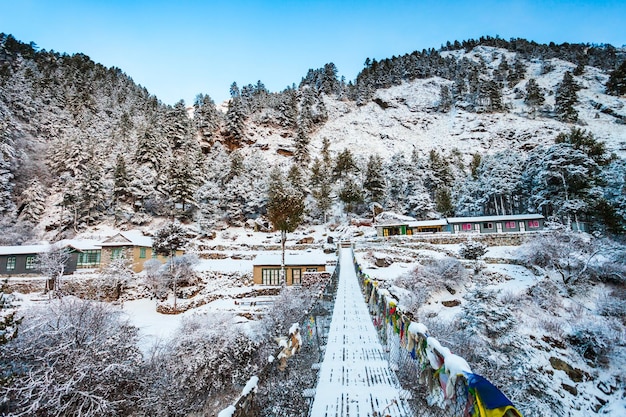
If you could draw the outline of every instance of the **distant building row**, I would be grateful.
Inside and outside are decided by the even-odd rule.
[[[484,216],[472,217],[453,217],[436,220],[414,221],[392,221],[385,224],[376,224],[377,235],[384,237],[398,235],[414,235],[428,233],[479,233],[483,234],[490,233],[501,233],[524,232],[538,231],[544,228],[544,216],[537,214],[525,214],[521,215]]]
[[[145,261],[152,259],[157,259],[163,263],[167,260],[165,256],[157,255],[152,248],[152,238],[144,235],[138,231],[131,231],[117,234],[103,241],[85,240],[67,240],[59,242],[55,245],[67,250],[70,256],[65,268],[65,273],[70,274],[80,269],[98,268],[105,267],[114,259],[124,257],[129,263],[134,272],[142,272]],[[50,250],[51,246],[46,244],[38,245],[10,246],[0,246],[0,275],[39,274],[37,260],[38,256]],[[184,252],[180,251],[176,255],[180,255]]]

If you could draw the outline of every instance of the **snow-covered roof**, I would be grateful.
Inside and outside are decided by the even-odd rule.
[[[58,243],[63,247],[70,247],[75,249],[79,251],[92,250],[96,250],[101,249],[102,245],[100,241],[94,240],[65,239]]]
[[[142,231],[136,230],[132,230],[130,231],[122,232],[109,238],[102,242],[101,246],[105,247],[126,246],[130,245],[135,246],[148,247],[152,247],[153,242],[151,236],[145,236]]]
[[[34,254],[38,254],[46,252],[52,247],[71,248],[79,251],[90,250],[97,250],[101,248],[100,242],[95,240],[87,240],[67,239],[51,244],[45,243],[33,245],[5,246],[0,246],[0,255],[13,255]]]
[[[538,219],[542,219],[545,217],[540,214],[521,214],[519,215],[511,215],[489,216],[463,217],[451,217],[447,218],[447,222],[451,224],[454,223],[469,223],[484,222],[507,221],[532,220]]]
[[[37,245],[32,245],[10,246],[0,246],[0,255],[11,255],[34,254],[38,254],[46,252],[49,249],[50,245],[46,244],[41,244]]]
[[[303,251],[300,253],[285,253],[285,265],[305,266],[306,265],[325,265],[327,256],[321,251]],[[258,254],[253,263],[254,266],[261,265],[281,265],[281,253],[268,253],[266,254]]]
[[[386,211],[381,213],[376,216],[376,223],[383,225],[396,225],[405,224],[408,222],[412,222],[417,220],[412,217],[403,215],[398,213]]]
[[[438,226],[442,226],[447,225],[447,223],[446,219],[438,219],[436,220],[426,220],[410,222],[408,224],[409,227],[419,227]]]

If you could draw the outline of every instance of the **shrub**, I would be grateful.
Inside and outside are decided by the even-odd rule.
[[[486,253],[487,249],[485,245],[481,243],[471,240],[466,241],[468,242],[463,243],[459,251],[459,254],[462,258],[470,260],[476,260],[482,257]]]

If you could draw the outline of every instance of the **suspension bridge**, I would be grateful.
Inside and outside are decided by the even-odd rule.
[[[408,417],[412,415],[409,408],[405,406],[400,385],[395,375],[391,370],[361,291],[355,270],[352,266],[352,249],[342,248],[340,252],[340,271],[335,304],[323,361],[320,369],[319,378],[311,411],[311,417],[373,417],[377,416]]]

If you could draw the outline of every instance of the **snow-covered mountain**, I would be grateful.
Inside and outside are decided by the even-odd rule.
[[[298,87],[270,93],[263,85],[231,86],[232,100],[217,107],[210,97],[200,95],[190,108],[183,103],[167,107],[116,68],[105,68],[81,54],[70,56],[36,49],[7,35],[0,36],[2,164],[0,190],[6,244],[19,239],[59,239],[101,222],[135,226],[148,225],[154,218],[172,215],[208,234],[218,224],[241,225],[266,213],[268,168],[277,164],[286,172],[296,165],[300,172],[292,174],[308,202],[308,222],[316,222],[342,210],[360,215],[376,202],[387,208],[418,217],[492,213],[508,207],[511,212],[539,211],[562,218],[575,215],[602,228],[626,212],[622,171],[626,152],[626,98],[606,93],[609,79],[622,86],[625,51],[606,45],[540,45],[520,40],[508,42],[490,38],[447,45],[439,51],[430,50],[379,61],[369,61],[354,82],[340,81],[333,63],[307,73]],[[560,134],[568,135],[572,131],[606,147],[585,169],[583,190],[568,177],[563,190],[538,190],[530,179],[532,170],[543,172],[553,161],[539,161]],[[507,195],[501,196],[502,181],[488,179],[489,164],[515,164],[518,177],[506,179]],[[565,148],[587,147],[587,161],[592,145],[579,138],[564,138]],[[468,208],[467,199],[476,200],[478,194],[485,198]],[[538,202],[528,198],[534,194],[547,195]],[[577,207],[565,212],[554,207]],[[342,157],[348,168],[338,167]],[[512,162],[502,155],[512,154]]]

